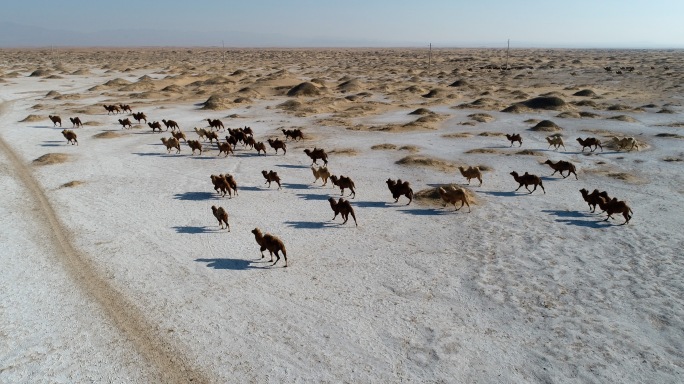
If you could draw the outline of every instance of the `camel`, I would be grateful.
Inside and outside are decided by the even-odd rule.
[[[195,150],[199,150],[199,153],[201,156],[202,152],[202,146],[200,142],[196,140],[187,140],[189,141],[185,141],[192,150],[192,154],[194,155],[195,154]]]
[[[173,129],[171,130],[178,129],[180,130],[179,125],[173,120],[166,120],[162,119],[163,124],[167,127],[166,128],[167,132],[169,128]]]
[[[76,133],[70,130],[64,130],[61,132],[66,139],[68,144],[71,143],[73,146],[74,144],[78,145],[77,137]]]
[[[601,142],[598,138],[590,137],[585,139],[579,138],[576,139],[582,147],[582,153],[586,147],[590,148],[591,152],[594,152],[599,146],[601,149],[601,151],[603,151],[602,144],[601,146]],[[593,150],[591,147],[594,146]]]
[[[409,182],[407,181],[402,182],[401,178],[396,181],[392,179],[388,179],[386,182],[392,194],[395,199],[395,203],[398,202],[399,197],[403,196],[408,197],[409,201],[407,205],[411,204],[414,194]]]
[[[357,227],[358,225],[353,208],[350,203],[350,202],[342,198],[337,201],[333,198],[331,196],[328,200],[332,209],[334,212],[334,217],[330,220],[334,220],[339,213],[344,220],[342,224],[346,224],[346,223],[350,214],[351,214]]]
[[[119,114],[121,112],[118,106],[114,105],[104,105],[104,108],[108,111],[108,115],[115,112],[117,114]]]
[[[511,142],[511,146],[510,144],[511,148],[514,142],[519,142],[519,146],[523,145],[522,144],[522,139],[521,135],[516,133],[516,134],[509,135],[511,134],[506,134],[507,139]]]
[[[139,125],[140,123],[140,121],[143,120],[147,123],[147,116],[142,112],[138,112],[136,113],[132,113],[132,117],[136,120]]]
[[[121,127],[125,129],[127,125],[130,128],[132,128],[132,124],[130,120],[127,118],[123,119],[118,119],[118,122],[123,126]]]
[[[463,188],[456,188],[452,186],[448,189],[441,187],[437,188],[439,193],[444,202],[444,207],[448,204],[453,204],[456,211],[460,210],[464,205],[467,205],[469,209],[469,213],[471,210],[467,194]],[[460,201],[462,205],[458,208],[456,208],[456,203]]]
[[[71,118],[71,117],[69,118],[72,123],[72,127],[76,128],[81,127],[82,129],[83,125],[79,117]]]
[[[326,153],[324,149],[319,149],[315,147],[314,148],[313,150],[305,149],[304,152],[305,153],[312,159],[312,165],[314,164],[318,164],[317,161],[319,159],[323,160],[325,165],[327,166],[328,162],[328,158]]]
[[[262,174],[266,180],[264,184],[268,183],[268,187],[270,188],[272,182],[276,182],[278,185],[278,189],[282,189],[281,184],[281,180],[277,173],[271,170],[269,173],[264,170],[263,169]]]
[[[520,184],[518,188],[514,191],[517,191],[524,185],[527,190],[528,190],[530,194],[534,192],[539,185],[545,194],[545,190],[541,178],[535,175],[529,174],[526,171],[524,175],[520,176],[516,173],[518,172],[514,171],[510,173],[514,178],[514,180]],[[534,185],[534,189],[530,191],[527,185]]]
[[[62,127],[61,117],[59,116],[55,116],[49,115],[49,119],[53,122],[53,127],[57,125],[59,122],[59,126]]]
[[[161,126],[159,122],[157,121],[155,121],[151,123],[147,123],[150,128],[152,128],[154,134],[155,130],[159,130],[160,134],[161,132]]]
[[[251,231],[255,236],[256,241],[260,247],[262,259],[264,258],[263,251],[268,250],[271,256],[272,267],[280,260],[279,252],[282,252],[285,262],[285,267],[288,267],[286,249],[283,242],[275,236],[268,233],[263,235],[258,227]],[[273,257],[274,253],[277,259],[273,262]]]
[[[543,164],[548,164],[554,171],[551,176],[553,176],[556,172],[560,172],[560,175],[564,178],[568,177],[570,174],[574,174],[577,180],[576,167],[571,163],[566,161],[560,160],[556,163],[554,163],[550,160],[546,160]],[[563,176],[563,171],[568,171],[568,174],[565,176]]]
[[[274,149],[275,149],[276,154],[278,153],[278,149],[282,148],[284,152],[285,155],[286,153],[286,146],[285,142],[281,141],[281,140],[276,138],[275,140],[273,139],[269,139],[267,140],[270,146]]]
[[[467,178],[468,184],[470,184],[470,180],[474,178],[478,179],[480,183],[480,187],[482,184],[482,175],[480,170],[479,167],[474,167],[470,166],[468,169],[464,169],[461,165],[458,168],[461,174],[466,178]]]
[[[177,153],[180,153],[180,145],[179,141],[175,138],[173,137],[169,137],[171,138],[160,138],[163,143],[167,148],[167,153],[170,153],[171,148],[175,148],[177,149]]]
[[[214,217],[218,220],[221,229],[224,229],[224,223],[229,233],[230,231],[230,226],[228,222],[228,214],[226,210],[222,207],[211,206]]]
[[[355,199],[355,189],[354,191],[355,186],[354,182],[348,177],[342,176],[342,175],[338,178],[334,175],[330,175],[330,179],[333,184],[337,186],[341,189],[341,195],[343,195],[345,187],[346,188],[350,189],[350,196]]]
[[[224,129],[225,130],[224,124],[218,119],[213,119],[215,120],[210,119],[206,119],[208,122],[209,126],[211,129],[216,128],[218,132],[220,129]]]

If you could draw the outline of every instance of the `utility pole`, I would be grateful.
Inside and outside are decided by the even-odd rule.
[[[429,57],[428,70],[428,74],[430,73],[431,65],[431,42],[429,45]]]
[[[222,61],[225,66],[225,44],[223,39],[222,41],[222,48],[223,46],[222,53]]]
[[[508,69],[509,54],[510,48],[510,39],[508,39],[508,45],[506,59],[506,69]]]

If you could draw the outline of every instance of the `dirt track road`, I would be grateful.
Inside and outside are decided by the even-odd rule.
[[[26,213],[25,217],[35,217],[35,224],[47,238],[46,242],[51,248],[45,252],[55,254],[62,263],[54,268],[62,268],[81,290],[84,295],[95,302],[106,318],[110,319],[122,336],[145,360],[143,365],[150,370],[148,374],[165,383],[210,382],[209,378],[190,364],[183,354],[167,340],[161,337],[160,332],[143,314],[105,279],[97,270],[88,257],[73,247],[67,230],[62,226],[42,187],[35,178],[25,160],[18,156],[4,140],[0,133],[0,153],[8,159],[11,173],[28,192],[26,198],[34,202],[38,210]],[[12,102],[4,102],[0,101],[0,119],[12,108]]]

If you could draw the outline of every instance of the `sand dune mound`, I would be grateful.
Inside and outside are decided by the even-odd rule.
[[[465,87],[470,86],[470,84],[467,80],[461,79],[459,79],[450,84],[449,83],[449,87]]]
[[[632,123],[638,122],[637,120],[630,116],[626,115],[620,115],[616,116],[613,116],[608,118],[608,119],[615,120]]]
[[[436,113],[426,108],[419,108],[409,113],[409,115],[431,115]]]
[[[515,151],[515,155],[519,155],[536,156],[544,156],[544,154],[540,152],[532,150],[526,149],[516,152]]]
[[[95,138],[102,139],[108,139],[121,137],[122,135],[121,133],[114,131],[104,131],[106,132],[101,132],[92,136]]]
[[[178,93],[183,93],[184,89],[184,88],[178,85],[174,84],[164,87],[161,91],[163,92]]]
[[[356,149],[352,148],[337,148],[339,149],[334,149],[329,151],[328,153],[331,154],[339,155],[344,156],[354,156],[358,155],[358,151]]]
[[[610,111],[619,111],[632,110],[632,107],[627,105],[618,104],[614,104],[607,107],[606,109]]]
[[[397,145],[386,143],[382,144],[380,144],[371,146],[371,149],[374,150],[394,150],[398,148]]]
[[[579,112],[580,116],[584,118],[599,118],[602,116],[600,115],[595,113],[589,112]]]
[[[33,159],[33,164],[42,166],[43,165],[47,165],[58,164],[63,163],[69,160],[69,155],[62,153],[48,153],[34,160]]]
[[[415,85],[413,85],[403,89],[402,91],[415,94],[423,94],[425,93],[425,89]]]
[[[229,76],[242,76],[247,75],[247,72],[241,69],[239,69],[235,71]]]
[[[303,82],[293,87],[287,92],[287,96],[291,97],[312,96],[316,96],[321,94],[320,90],[313,83],[307,82]]]
[[[445,172],[449,172],[457,169],[456,165],[450,162],[443,160],[420,155],[409,155],[397,161],[396,164],[408,166],[414,166],[425,167]]]
[[[36,122],[44,120],[45,118],[38,115],[31,114],[24,118],[25,119],[18,121],[21,122]]]
[[[589,89],[584,89],[574,93],[573,96],[590,97],[594,97],[598,96],[593,90]]]
[[[478,122],[485,123],[490,122],[494,120],[494,117],[488,114],[484,113],[474,113],[476,114],[472,114],[468,115],[469,118],[473,120]]]
[[[92,73],[87,69],[80,69],[71,73],[71,75],[76,75],[80,76],[91,75]]]
[[[579,118],[583,117],[580,115],[580,113],[573,111],[566,111],[556,115],[556,117],[561,118]]]
[[[502,152],[496,149],[490,148],[474,148],[476,149],[472,149],[465,152],[467,154],[497,154],[502,153]]]
[[[106,87],[120,87],[124,86],[132,84],[131,83],[131,82],[127,80],[119,78],[118,78],[107,81],[103,84],[102,85]]]
[[[478,205],[478,200],[475,193],[473,191],[466,187],[455,184],[447,184],[439,186],[420,190],[414,194],[414,198],[418,203],[426,205],[437,205],[441,206],[445,204],[444,203],[439,193],[439,188],[442,187],[445,189],[452,188],[461,188],[465,191],[469,201],[471,205]],[[461,206],[458,203],[457,206]]]
[[[56,97],[61,95],[61,93],[57,91],[53,90],[51,90],[45,95],[46,99],[48,97]]]
[[[533,127],[529,129],[532,131],[551,132],[557,132],[562,130],[562,128],[555,123],[549,120],[542,120]]]
[[[357,92],[364,89],[365,88],[365,84],[363,84],[360,80],[356,79],[350,79],[352,80],[345,81],[338,85],[337,89],[343,92]]]
[[[445,134],[440,137],[447,138],[454,138],[452,139],[467,138],[472,137],[472,134],[468,132],[457,132],[455,133]]]
[[[46,69],[41,68],[36,70],[35,70],[28,76],[31,77],[41,77],[48,76],[52,73],[51,71]]]
[[[427,93],[422,95],[422,97],[427,98],[441,98],[446,96],[447,94],[444,90],[440,89],[432,89]]]
[[[514,104],[502,110],[501,112],[512,113],[520,114],[522,113],[526,113],[531,111],[531,109],[521,104]]]
[[[542,96],[527,100],[520,103],[529,108],[534,109],[557,110],[566,107],[566,102],[562,99],[558,97],[554,96]]]
[[[227,98],[223,96],[219,95],[212,95],[201,105],[203,105],[201,109],[210,110],[216,110],[229,109],[232,105],[232,101]]]

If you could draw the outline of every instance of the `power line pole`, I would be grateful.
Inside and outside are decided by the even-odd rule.
[[[431,55],[432,57],[431,50],[431,42],[429,45],[429,57],[428,70],[428,74],[430,73],[431,67]]]
[[[509,54],[510,48],[510,39],[508,39],[508,45],[506,59],[506,69],[508,69]]]

